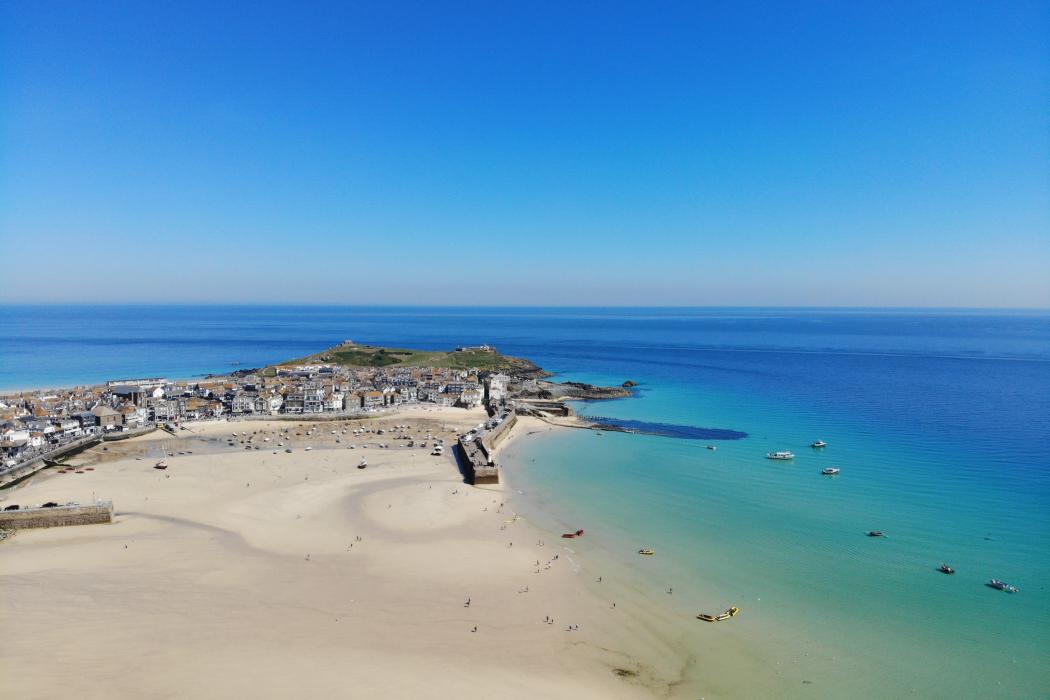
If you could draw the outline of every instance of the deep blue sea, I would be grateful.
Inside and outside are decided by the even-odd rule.
[[[805,697],[1050,697],[1050,312],[796,309],[398,308],[231,306],[0,306],[0,389],[59,386],[133,376],[189,377],[255,366],[316,351],[348,338],[367,343],[439,349],[461,344],[491,343],[505,353],[527,357],[564,378],[603,383],[640,382],[634,398],[577,405],[581,414],[731,432],[702,439],[574,431],[514,442],[503,457],[508,480],[537,511],[557,525],[586,527],[593,555],[619,561],[654,596],[672,585],[683,612],[739,605],[745,612],[731,624],[700,628],[696,634],[726,634],[726,648],[754,648],[758,666],[783,684],[778,694]],[[1013,596],[983,585],[993,576],[1020,586]],[[792,450],[798,457],[787,464],[763,459],[771,450]],[[641,562],[634,552],[645,545],[659,552]],[[821,477],[821,467],[840,466],[840,477]],[[957,569],[953,577],[934,570],[943,561]],[[820,451],[807,446],[819,437],[830,444]],[[883,540],[864,536],[872,528],[887,532]]]

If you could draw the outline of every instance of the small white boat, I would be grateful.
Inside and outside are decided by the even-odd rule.
[[[823,448],[827,446],[826,442],[819,439],[809,445],[813,448]]]
[[[779,451],[775,452],[767,453],[766,458],[772,460],[793,460],[795,456],[792,452],[788,451]]]
[[[367,467],[367,459],[363,459],[358,463],[357,468],[359,469],[363,469]]]
[[[822,470],[821,474],[828,476],[834,476],[840,474],[840,468],[834,467],[829,467]]]
[[[312,448],[311,446],[307,446],[303,449],[305,449],[305,451],[309,451],[313,449]]]

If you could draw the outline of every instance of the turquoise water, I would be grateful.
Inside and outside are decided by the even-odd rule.
[[[486,342],[531,359],[564,378],[603,383],[641,381],[636,398],[578,405],[583,414],[746,432],[745,439],[718,441],[714,453],[697,440],[577,431],[515,442],[503,457],[509,480],[557,526],[585,527],[588,536],[578,546],[594,560],[616,560],[644,591],[687,616],[739,604],[744,613],[731,624],[706,627],[753,652],[779,685],[777,695],[813,697],[1050,697],[1050,313],[928,310],[249,307],[52,307],[0,306],[0,387],[45,386],[145,375],[187,376],[253,366],[301,355],[349,338],[372,343],[437,349]],[[984,586],[992,576],[1021,587],[1013,597]],[[788,449],[799,455],[792,463],[767,461],[765,452]],[[843,470],[838,478],[821,477],[820,469],[833,464]],[[633,554],[644,545],[658,550],[658,556],[644,559]],[[957,568],[955,577],[934,571],[942,561]],[[819,437],[830,445],[818,453],[807,446]],[[863,536],[870,529],[884,530],[885,540]],[[707,663],[721,661],[705,647]]]
[[[924,404],[890,416],[853,408],[872,392],[897,390],[876,384],[836,403],[788,393],[760,395],[716,381],[669,381],[674,375],[635,366],[629,378],[644,382],[639,398],[576,406],[581,413],[743,430],[747,439],[717,442],[712,452],[700,441],[605,432],[572,431],[513,444],[503,458],[512,484],[549,514],[588,531],[588,545],[632,568],[657,603],[670,585],[677,604],[715,612],[735,603],[758,621],[740,633],[752,636],[774,675],[781,674],[776,662],[797,664],[781,686],[785,695],[836,697],[1045,697],[1050,695],[1050,575],[1047,461],[1040,444],[1011,443],[1000,435],[939,429],[938,395],[914,394]],[[1022,587],[1014,597],[983,585],[994,576]],[[765,452],[791,449],[798,457],[791,463],[766,461]],[[644,545],[658,550],[657,558],[640,560],[634,553]],[[1036,367],[1031,379],[1046,388],[1046,367]],[[1014,426],[1013,434],[1037,437],[1034,426]],[[573,377],[608,381],[626,378],[581,373]],[[957,569],[953,577],[935,571],[942,560]],[[824,478],[820,469],[839,465],[842,475]],[[872,528],[887,532],[885,540],[864,536]],[[818,451],[807,446],[819,437],[830,445]],[[992,371],[976,365],[1000,361],[970,360],[974,371]],[[1005,392],[1016,401],[1017,389],[1011,381]]]

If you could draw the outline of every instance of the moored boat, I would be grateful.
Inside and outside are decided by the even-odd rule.
[[[1020,589],[1003,581],[992,578],[987,584],[988,586],[1004,592],[1013,593],[1018,593]]]
[[[734,606],[729,608],[725,611],[717,615],[713,615],[704,613],[697,614],[697,618],[704,621],[713,622],[717,622],[729,619],[737,615],[740,611],[738,607]]]
[[[766,458],[772,460],[790,460],[794,459],[795,455],[789,451],[779,451],[767,453]]]
[[[809,445],[813,448],[822,448],[827,446],[826,442],[818,439]]]
[[[872,537],[885,537],[885,536],[884,532],[876,530],[866,532],[867,536]]]
[[[822,474],[827,476],[831,476],[838,475],[841,470],[836,467],[829,467],[822,470]]]
[[[955,573],[954,569],[946,564],[942,563],[938,568],[940,572],[951,575]]]
[[[643,548],[643,549],[638,550],[638,554],[647,556],[651,556],[655,554],[655,551],[651,549],[647,548]]]

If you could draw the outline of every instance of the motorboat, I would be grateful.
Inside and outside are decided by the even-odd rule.
[[[154,468],[159,470],[163,470],[167,469],[168,465],[165,461],[162,460],[155,463]]]
[[[792,452],[788,451],[779,451],[775,452],[767,453],[766,458],[772,460],[793,460],[795,456]]]
[[[652,556],[656,553],[654,550],[647,548],[642,549],[638,550],[638,554],[646,556]]]
[[[717,450],[717,447],[714,445],[708,445],[707,444],[706,449],[713,451]]]
[[[734,606],[729,608],[725,611],[717,615],[713,615],[704,613],[697,614],[697,618],[704,621],[713,622],[717,622],[727,620],[737,615],[740,611],[738,607]]]
[[[951,567],[946,564],[942,563],[938,568],[939,571],[946,574],[951,575],[955,574],[955,570]]]
[[[1019,592],[1019,588],[997,579],[992,578],[987,584],[988,586],[998,590],[1010,593],[1015,593]]]
[[[365,469],[367,466],[367,460],[363,458],[358,464],[357,467],[359,469]]]
[[[287,453],[292,453],[292,448],[288,447],[290,448],[286,448],[285,451]]]
[[[884,532],[876,530],[866,532],[867,536],[872,537],[885,537],[885,536]]]
[[[813,448],[823,448],[827,446],[826,442],[819,439],[809,445]]]
[[[313,447],[309,446],[304,447],[305,451],[311,451]]]
[[[840,474],[841,471],[840,468],[834,467],[829,467],[821,470],[821,474],[828,476],[832,476]]]

